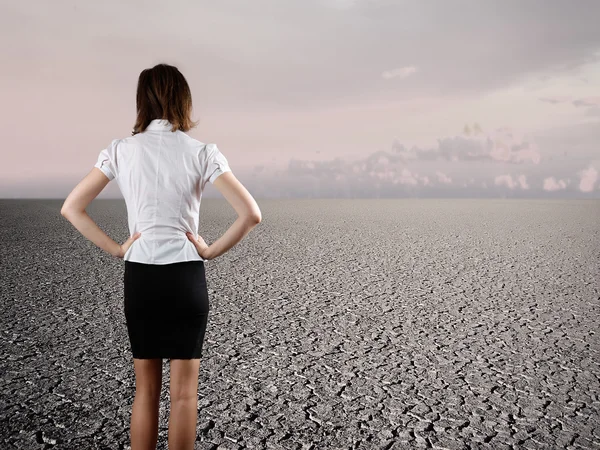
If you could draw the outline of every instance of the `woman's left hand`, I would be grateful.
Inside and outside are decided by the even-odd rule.
[[[120,247],[119,253],[115,256],[119,258],[123,259],[125,254],[136,239],[137,239],[141,236],[141,232],[137,232],[126,241]]]

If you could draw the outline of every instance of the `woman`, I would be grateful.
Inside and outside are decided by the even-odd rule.
[[[158,417],[162,375],[162,358],[170,359],[170,408],[168,444],[170,450],[193,449],[196,436],[197,396],[199,366],[209,310],[209,303],[204,263],[223,254],[243,239],[261,220],[261,213],[254,199],[233,174],[226,158],[214,144],[205,144],[185,134],[198,123],[191,120],[192,100],[188,83],[176,67],[163,64],[141,71],[137,87],[137,117],[131,137],[113,140],[107,148],[102,150],[92,171],[77,185],[64,202],[61,212],[83,235],[99,247],[124,261],[124,307],[127,329],[133,356],[136,388],[131,417],[131,450],[155,449],[158,436]],[[127,206],[130,236],[122,246],[110,239],[86,213],[86,207],[113,178],[117,180]],[[238,217],[224,235],[209,246],[197,233],[201,196],[208,180],[213,184],[237,212]]]

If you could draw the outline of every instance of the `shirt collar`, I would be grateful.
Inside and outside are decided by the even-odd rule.
[[[155,119],[150,122],[150,123],[146,128],[146,130],[168,130],[168,131],[172,130],[173,125],[167,120],[165,119]]]

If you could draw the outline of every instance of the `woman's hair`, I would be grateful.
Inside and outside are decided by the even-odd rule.
[[[173,126],[172,131],[180,130],[185,132],[199,124],[191,120],[192,106],[192,100],[190,88],[185,78],[176,67],[165,64],[159,64],[151,68],[143,70],[139,75],[136,98],[137,110],[137,116],[132,135],[143,132],[153,119],[167,119]]]

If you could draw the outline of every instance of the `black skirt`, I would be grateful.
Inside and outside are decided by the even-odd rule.
[[[125,261],[124,278],[124,309],[131,350],[134,358],[145,359],[156,358],[179,359],[193,359],[201,357],[209,310],[209,301],[203,261],[190,261],[159,265]]]

